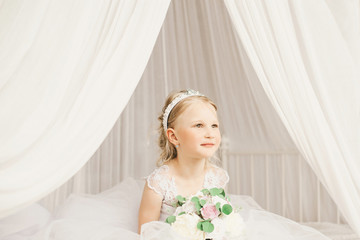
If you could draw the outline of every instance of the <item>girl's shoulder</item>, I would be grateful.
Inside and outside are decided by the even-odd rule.
[[[164,164],[164,165],[158,167],[153,170],[147,178],[147,180],[151,179],[155,179],[162,180],[168,178],[169,178],[169,166]]]
[[[226,170],[219,166],[213,163],[209,163],[207,170],[209,172],[215,173],[228,176],[228,174]]]
[[[147,184],[149,188],[153,190],[157,193],[163,196],[164,196],[166,190],[171,181],[171,178],[169,174],[169,166],[165,165],[162,165],[162,166],[155,168],[146,179]]]
[[[209,168],[208,168],[206,176],[206,180],[205,182],[207,186],[205,187],[218,187],[225,188],[227,184],[229,181],[229,176],[226,170],[214,164],[209,164]]]

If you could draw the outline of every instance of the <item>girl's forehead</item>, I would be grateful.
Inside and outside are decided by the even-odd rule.
[[[197,120],[217,120],[217,114],[215,109],[214,106],[209,103],[201,101],[194,101],[186,107],[184,111],[180,114],[179,118],[182,118],[182,120],[189,120],[193,121],[195,119],[200,118]]]

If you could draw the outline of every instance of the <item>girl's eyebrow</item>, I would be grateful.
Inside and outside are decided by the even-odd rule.
[[[194,120],[196,121],[192,121],[191,123],[206,122],[202,120]],[[215,121],[210,121],[213,122],[217,123],[220,121],[217,120],[213,120]]]
[[[204,120],[194,120],[196,121],[192,121],[192,123],[198,122],[202,122]]]

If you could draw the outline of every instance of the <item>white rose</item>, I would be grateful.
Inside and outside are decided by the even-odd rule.
[[[176,232],[190,240],[203,240],[204,238],[204,233],[197,228],[197,224],[200,218],[196,215],[188,214],[182,214],[184,215],[177,216],[175,221],[171,226]]]
[[[210,233],[205,233],[206,238],[212,239],[214,240],[223,239],[225,238],[225,234],[226,228],[224,227],[226,227],[224,223],[226,223],[220,218],[216,218],[211,221],[211,222],[214,226],[214,231]]]
[[[231,213],[231,214],[225,217],[224,220],[227,236],[232,237],[245,235],[245,225],[243,219],[239,213]]]
[[[182,210],[186,213],[194,213],[196,211],[195,204],[194,202],[189,201],[185,202],[182,206]]]
[[[184,209],[183,211],[182,206],[178,206],[180,207],[177,207],[173,215],[177,216],[182,212],[184,212]]]

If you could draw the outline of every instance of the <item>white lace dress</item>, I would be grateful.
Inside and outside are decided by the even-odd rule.
[[[0,220],[0,239],[5,240],[167,240],[171,239],[180,240],[186,240],[171,230],[169,224],[162,221],[174,211],[173,205],[177,191],[174,178],[169,173],[168,166],[163,166],[154,170],[147,179],[148,186],[163,197],[160,220],[144,224],[142,235],[137,234],[138,211],[141,199],[144,181],[138,181],[131,178],[126,179],[115,187],[96,195],[71,195],[67,200],[54,214],[50,214],[47,210],[38,205],[32,206],[25,210],[6,219]],[[251,197],[234,195],[230,195],[232,205],[242,207],[240,213],[244,219],[247,240],[330,240],[312,228],[306,227],[290,220],[263,210],[253,201]],[[228,174],[221,168],[213,167],[205,174],[203,188],[224,187],[229,180]]]
[[[166,218],[174,213],[175,210],[174,205],[176,202],[176,196],[179,195],[175,182],[175,178],[169,174],[169,168],[166,164],[154,170],[148,177],[146,181],[148,186],[157,193],[161,195],[163,199],[162,204],[160,219],[160,221],[165,221]],[[202,188],[208,188],[208,189],[216,187],[219,188],[225,188],[225,187],[229,180],[229,177],[226,171],[213,165],[206,172],[203,183]]]

